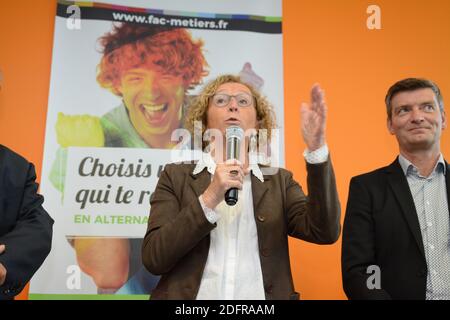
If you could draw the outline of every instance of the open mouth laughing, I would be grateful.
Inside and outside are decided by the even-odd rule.
[[[139,108],[143,114],[147,122],[152,125],[156,125],[161,123],[164,121],[168,111],[169,107],[168,103],[156,105],[148,104],[140,104]]]

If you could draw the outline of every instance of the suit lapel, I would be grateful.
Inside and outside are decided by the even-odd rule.
[[[445,175],[446,186],[447,196],[447,200],[449,211],[449,215],[450,213],[450,171],[450,165],[445,161],[446,168]]]
[[[204,192],[211,182],[211,176],[205,167],[205,169],[199,173],[195,175],[191,173],[192,180],[190,184],[195,193],[198,197]],[[258,206],[266,192],[267,192],[268,188],[265,184],[266,181],[270,179],[270,176],[264,176],[264,182],[262,182],[251,173],[252,188],[253,200],[253,205],[255,209],[255,213]]]
[[[414,202],[410,190],[407,180],[397,158],[387,169],[388,175],[388,179],[389,183],[398,202],[402,210],[406,220],[422,255],[425,256],[422,237],[418,218]]]
[[[267,192],[268,188],[265,184],[265,182],[271,177],[267,176],[264,176],[264,182],[262,182],[252,174],[251,175],[252,187],[253,203],[254,211],[255,215],[258,210],[259,205],[262,199],[266,192]]]
[[[192,180],[190,184],[192,188],[198,197],[204,192],[211,182],[211,177],[209,173],[206,168],[204,170],[199,173],[195,175],[191,173]]]

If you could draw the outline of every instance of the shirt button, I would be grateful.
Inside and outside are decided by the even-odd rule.
[[[269,256],[269,250],[265,248],[266,249],[262,249],[261,254],[265,257]]]
[[[428,201],[425,202],[427,203],[425,204],[430,205],[430,202]]]
[[[427,222],[427,226],[430,227],[433,225],[432,222]]]
[[[429,244],[430,249],[433,250],[434,250],[435,246],[433,244]]]
[[[261,215],[258,215],[257,217],[258,221],[263,222],[265,221],[265,217]]]

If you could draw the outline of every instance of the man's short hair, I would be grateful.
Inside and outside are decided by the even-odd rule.
[[[407,78],[397,82],[390,87],[385,98],[385,102],[387,110],[388,119],[390,120],[392,116],[392,105],[391,103],[394,96],[401,92],[410,91],[421,89],[430,88],[434,92],[438,102],[441,112],[444,112],[444,107],[443,98],[441,94],[440,90],[436,83],[430,80],[421,78]]]

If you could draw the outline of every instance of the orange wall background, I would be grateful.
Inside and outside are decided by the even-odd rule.
[[[319,82],[325,90],[329,109],[327,135],[336,174],[343,215],[345,211],[349,180],[353,176],[391,163],[398,151],[396,141],[386,130],[386,114],[383,100],[388,87],[396,81],[406,77],[424,77],[432,79],[440,85],[445,101],[450,93],[450,1],[446,0],[376,0],[372,1],[358,0],[283,0],[283,28],[284,50],[286,167],[293,171],[296,178],[302,185],[306,185],[305,165],[301,155],[304,147],[299,128],[300,102],[309,100],[309,91],[314,82]],[[35,164],[39,177],[41,171],[50,74],[56,0],[24,0],[15,2],[1,0],[0,5],[0,69],[4,75],[0,94],[0,142],[19,152]],[[291,262],[296,288],[302,299],[344,299],[340,271],[340,242],[329,246],[319,246],[290,239]],[[375,4],[381,8],[382,30],[367,30],[367,6]],[[442,152],[450,158],[449,133],[445,130],[442,139]],[[28,295],[26,289],[18,298],[23,299]]]

